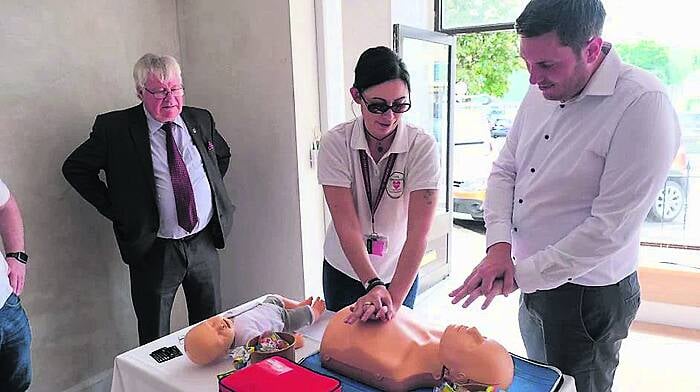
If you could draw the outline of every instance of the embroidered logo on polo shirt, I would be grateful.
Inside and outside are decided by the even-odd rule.
[[[396,171],[391,174],[388,181],[387,185],[386,190],[388,196],[394,199],[400,198],[404,191],[404,185],[405,181],[404,177],[404,173]]]

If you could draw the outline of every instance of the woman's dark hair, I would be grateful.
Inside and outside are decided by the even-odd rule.
[[[391,80],[400,79],[404,81],[410,93],[410,79],[409,74],[404,63],[395,52],[388,48],[383,46],[366,49],[359,58],[355,70],[355,77],[353,87],[357,88],[361,92],[372,86]]]
[[[524,38],[536,37],[554,31],[557,35],[561,44],[570,47],[577,53],[585,46],[592,37],[601,35],[606,14],[605,10],[600,0],[531,0],[527,5],[516,21],[516,32]]]

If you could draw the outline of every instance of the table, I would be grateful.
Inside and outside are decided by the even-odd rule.
[[[216,363],[206,366],[198,366],[189,361],[184,354],[184,337],[191,326],[183,329],[121,354],[115,357],[111,392],[160,392],[165,390],[186,392],[201,391],[213,392],[218,390],[218,382],[216,375],[232,369],[232,363],[230,359],[223,359]],[[297,361],[315,353],[319,348],[323,333],[333,313],[325,312],[316,323],[300,331],[305,335],[305,346],[295,352]],[[177,346],[184,355],[162,363],[157,363],[149,354],[160,347]],[[267,294],[224,312],[222,316],[236,315],[254,307],[265,299]]]
[[[115,357],[111,392],[160,392],[165,390],[187,392],[203,391],[210,392],[218,390],[217,374],[225,372],[232,368],[231,359],[223,359],[216,363],[206,366],[198,366],[189,361],[184,355],[162,363],[157,363],[149,354],[159,348],[167,346],[177,346],[184,354],[184,336],[191,327],[186,327],[154,341],[121,354]],[[316,323],[300,331],[305,337],[305,346],[295,352],[297,361],[312,355],[318,350],[324,331],[333,313],[326,311]],[[260,297],[222,313],[222,316],[236,315],[254,307],[265,299],[267,295]],[[576,392],[573,377],[565,376],[564,383],[560,389],[561,392]]]

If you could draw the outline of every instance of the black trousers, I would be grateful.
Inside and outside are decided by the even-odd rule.
[[[622,341],[628,334],[629,328],[637,312],[640,302],[640,289],[636,272],[615,284],[606,286],[584,286],[568,283],[554,289],[521,295],[520,299],[519,318],[520,330],[529,358],[538,361],[552,365],[575,378],[577,392],[603,392],[611,390],[615,371],[619,360],[619,351]]]
[[[349,305],[353,304],[362,296],[366,294],[364,287],[361,282],[350,277],[333,267],[324,259],[323,268],[323,284],[324,298],[326,302],[326,306],[328,310],[337,312]],[[418,289],[418,277],[416,277],[402,305],[413,309]],[[386,288],[390,287],[390,283],[388,283]]]
[[[172,305],[178,288],[182,283],[187,305],[189,325],[206,319],[219,313],[221,305],[220,286],[220,268],[218,254],[208,228],[196,234],[181,240],[157,239],[153,247],[142,262],[130,266],[131,290],[132,300],[138,323],[138,330],[140,346],[170,333],[170,321]]]

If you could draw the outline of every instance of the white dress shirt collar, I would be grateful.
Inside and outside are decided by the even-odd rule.
[[[143,104],[142,106],[147,119],[147,123],[150,133],[154,133],[161,129],[161,128],[164,123],[160,122],[153,118]],[[187,128],[180,114],[172,121],[182,129],[187,129]]]

